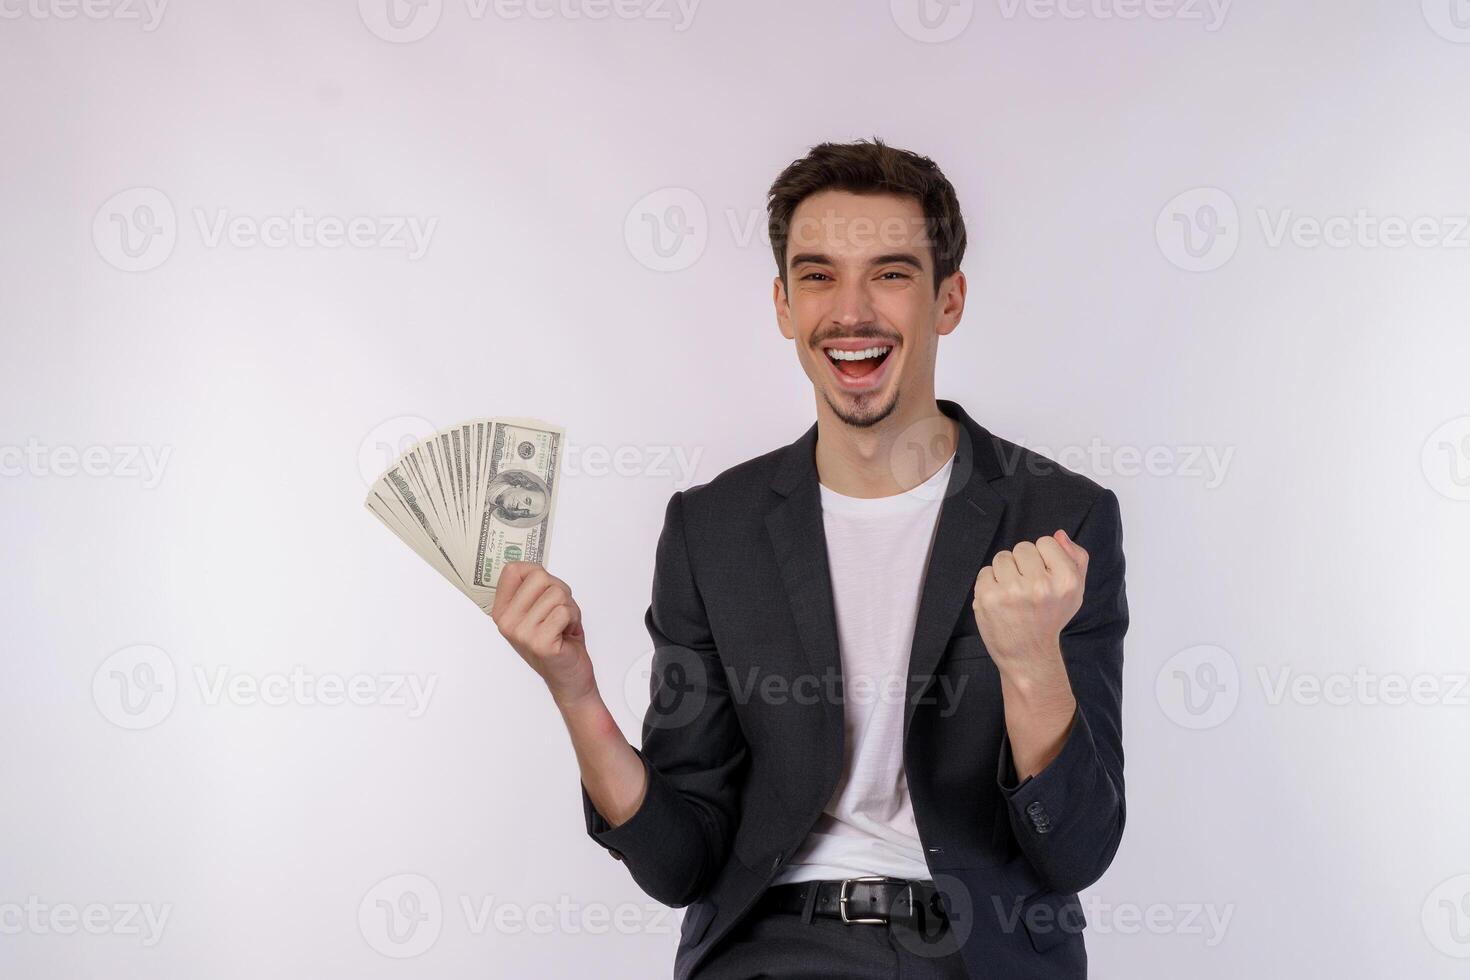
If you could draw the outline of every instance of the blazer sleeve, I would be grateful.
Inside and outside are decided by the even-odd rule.
[[[1125,803],[1121,730],[1121,686],[1124,639],[1129,620],[1124,581],[1121,521],[1116,494],[1104,488],[1072,537],[1090,554],[1083,601],[1079,611],[1060,634],[1061,649],[1077,707],[1061,751],[1042,771],[1017,784],[1008,735],[1003,734],[997,778],[1008,807],[1010,822],[1021,851],[1049,888],[1060,895],[1078,892],[1102,877],[1120,844],[1125,821]]]
[[[655,649],[649,678],[651,699],[642,724],[642,747],[634,749],[645,765],[649,785],[637,812],[613,828],[594,807],[583,783],[581,793],[587,834],[625,864],[639,888],[657,901],[676,908],[690,904],[703,893],[725,861],[733,837],[748,748],[733,705],[729,685],[714,644],[703,601],[693,577],[684,525],[683,491],[676,491],[669,500],[657,548],[652,599],[644,619]]]

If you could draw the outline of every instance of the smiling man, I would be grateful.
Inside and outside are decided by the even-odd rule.
[[[1084,918],[1077,893],[1107,870],[1125,826],[1120,677],[1128,618],[1118,499],[1109,489],[987,431],[956,403],[934,397],[938,341],[958,326],[965,304],[965,228],[954,189],[930,159],[874,141],[820,145],[781,172],[769,194],[775,316],[813,388],[816,420],[795,442],[740,464],[668,500],[645,623],[656,647],[640,749],[625,740],[599,694],[577,604],[566,584],[533,563],[507,565],[492,613],[501,632],[546,682],[578,756],[586,829],[653,899],[686,908],[673,973],[679,978],[1085,978]]]

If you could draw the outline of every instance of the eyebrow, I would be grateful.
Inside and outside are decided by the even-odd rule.
[[[867,263],[870,267],[896,263],[912,266],[916,271],[922,271],[923,267],[918,258],[911,253],[902,253],[888,253],[874,257]],[[836,263],[828,256],[822,253],[804,252],[791,257],[790,264],[793,270],[803,264],[835,265]]]

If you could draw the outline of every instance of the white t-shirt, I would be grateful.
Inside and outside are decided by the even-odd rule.
[[[954,459],[953,455],[930,479],[904,493],[880,498],[854,498],[820,487],[843,676],[845,731],[844,774],[807,838],[777,874],[771,884],[878,874],[915,879],[929,879],[903,769],[903,723],[909,661],[920,596],[940,509]]]

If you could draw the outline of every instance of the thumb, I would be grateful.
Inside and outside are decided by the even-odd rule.
[[[1052,535],[1059,543],[1067,554],[1077,565],[1079,570],[1085,574],[1089,558],[1088,553],[1085,549],[1070,538],[1065,530],[1060,529]]]

